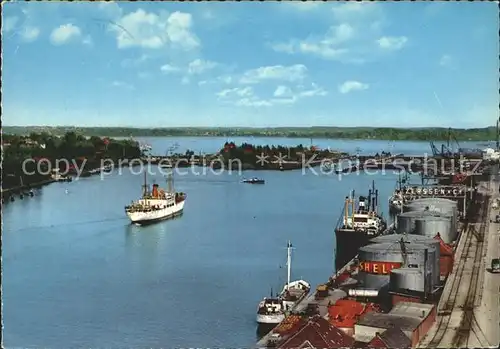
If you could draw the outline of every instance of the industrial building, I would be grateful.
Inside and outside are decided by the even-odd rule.
[[[406,243],[401,241],[398,243],[390,243],[390,242],[368,245],[359,249],[358,260],[359,258],[359,270],[357,278],[362,288],[372,290],[378,290],[390,284],[390,279],[391,271],[402,267],[413,270],[409,272],[419,271],[423,274],[421,278],[422,284],[415,288],[423,288],[425,292],[431,292],[435,284],[437,270],[438,262],[437,254],[439,253],[435,246],[419,244],[420,243]]]
[[[456,239],[458,230],[458,220],[459,216],[457,202],[452,200],[437,198],[426,198],[412,201],[404,206],[404,213],[398,216],[398,224],[397,233],[413,233],[433,238],[439,232],[441,237],[445,243],[450,243]]]
[[[423,304],[407,302],[400,302],[387,314],[373,312],[365,314],[355,325],[354,335],[356,341],[361,342],[368,343],[379,334],[389,329],[398,328],[406,335],[411,342],[411,347],[416,347],[419,341],[428,331],[434,322],[436,317],[436,313],[435,306],[430,304]]]
[[[407,348],[411,347],[411,341],[404,333],[400,328],[391,328],[381,333],[377,333],[375,337],[366,345],[363,347],[372,348]]]

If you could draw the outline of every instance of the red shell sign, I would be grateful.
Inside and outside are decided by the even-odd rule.
[[[396,269],[401,267],[402,263],[394,262],[385,262],[375,261],[377,262],[369,261],[362,261],[364,262],[360,262],[359,269],[361,271],[372,274],[386,275],[390,273],[391,270]]]

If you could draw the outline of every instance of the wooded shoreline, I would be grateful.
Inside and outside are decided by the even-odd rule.
[[[451,138],[460,141],[490,141],[496,139],[496,127],[462,129],[456,128],[395,128],[383,127],[379,128],[371,127],[289,127],[263,128],[233,127],[199,127],[145,128],[121,127],[84,127],[62,126],[3,126],[3,132],[9,134],[22,134],[27,135],[33,132],[39,133],[44,132],[57,136],[70,132],[74,132],[88,136],[109,137],[230,137],[271,137],[304,138],[347,139],[417,141],[443,141]]]

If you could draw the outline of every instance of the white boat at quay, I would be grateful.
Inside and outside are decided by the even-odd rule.
[[[151,192],[149,189],[145,172],[144,176],[143,195],[141,199],[134,201],[129,205],[125,207],[126,214],[133,223],[144,225],[171,218],[182,214],[186,198],[185,193],[175,191],[173,187],[173,174],[169,173],[167,176],[168,189],[166,190],[159,188],[158,184],[153,184]]]
[[[293,306],[305,298],[309,292],[311,287],[309,283],[303,280],[291,281],[291,252],[293,248],[291,242],[288,240],[287,249],[287,282],[284,286],[282,291],[277,297],[265,298],[259,303],[256,320],[259,325],[277,325],[285,319],[287,312],[291,310]]]

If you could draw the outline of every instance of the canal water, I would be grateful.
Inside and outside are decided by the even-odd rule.
[[[175,178],[175,188],[188,194],[184,216],[147,227],[132,226],[124,215],[124,206],[140,195],[143,177],[124,169],[120,175],[117,170],[104,177],[82,178],[71,183],[54,183],[39,190],[34,197],[7,203],[3,209],[3,338],[5,347],[56,348],[87,347],[99,348],[138,347],[166,348],[183,347],[251,347],[256,341],[255,317],[258,302],[273,289],[278,290],[286,279],[286,243],[289,238],[295,246],[292,269],[293,277],[306,279],[314,286],[325,281],[333,271],[334,228],[349,189],[365,194],[374,179],[379,190],[381,209],[387,213],[387,200],[395,185],[396,175],[348,175],[339,179],[336,175],[315,174],[310,171],[274,172],[270,171],[244,172],[244,177],[259,176],[267,180],[265,185],[243,185],[239,173],[212,174],[209,170],[204,176],[188,172]],[[211,152],[221,144],[220,139],[204,139],[205,149],[193,147],[193,138],[174,140],[183,148]],[[154,139],[154,152],[164,151],[173,140]],[[148,178],[162,185],[164,180],[159,173]],[[375,152],[378,145],[365,142],[360,145]],[[424,145],[419,152],[428,150]],[[284,144],[278,140],[273,144]]]

